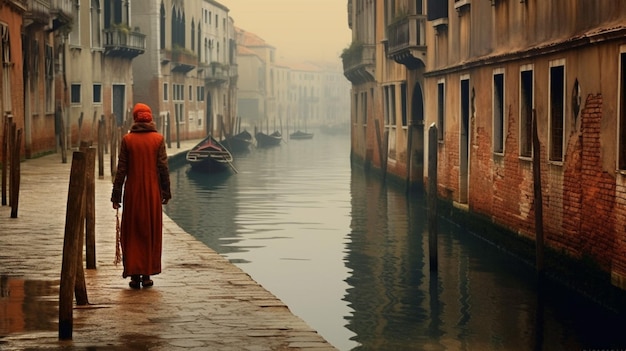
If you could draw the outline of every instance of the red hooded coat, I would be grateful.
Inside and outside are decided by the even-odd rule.
[[[168,164],[168,159],[163,136],[158,133],[152,120],[150,108],[142,104],[137,104],[133,112],[135,122],[132,126],[130,132],[124,136],[121,142],[117,171],[114,181],[111,201],[115,203],[123,203],[123,211],[121,223],[121,243],[124,269],[123,278],[132,275],[154,275],[161,272],[162,237],[162,204],[171,198]]]

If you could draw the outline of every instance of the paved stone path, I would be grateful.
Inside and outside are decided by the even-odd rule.
[[[85,270],[89,305],[74,307],[72,341],[58,341],[58,299],[70,171],[72,155],[70,151],[67,164],[63,164],[58,154],[25,161],[22,165],[18,218],[10,219],[10,206],[0,206],[0,350],[276,350],[337,350],[301,319],[293,314],[284,303],[253,280],[250,276],[183,230],[164,214],[164,240],[163,273],[153,277],[156,286],[148,289],[134,290],[128,287],[128,280],[121,277],[122,268],[113,264],[115,253],[115,213],[110,202],[111,184],[109,154],[105,155],[105,177],[96,181],[96,270]],[[182,142],[180,148],[167,149],[170,156],[192,147],[196,142]]]

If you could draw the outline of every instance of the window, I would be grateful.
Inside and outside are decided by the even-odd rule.
[[[520,127],[519,150],[520,156],[525,157],[532,157],[532,129],[533,107],[533,74],[532,67],[523,67],[520,73],[520,108],[519,121]]]
[[[494,72],[493,79],[493,131],[493,152],[501,154],[504,152],[504,122],[505,124],[504,115],[504,74],[502,69],[499,69]]]
[[[559,162],[563,161],[564,124],[564,119],[565,115],[564,111],[565,91],[565,78],[563,61],[558,61],[555,65],[550,67],[550,84],[550,92],[549,90],[550,98],[550,118],[549,150],[550,160]]]
[[[168,91],[168,83],[164,83],[163,88],[163,99],[164,101],[168,101],[169,100]]]
[[[192,85],[189,85],[188,88],[189,95],[189,99],[190,101],[193,100],[192,87]]]
[[[70,93],[71,97],[70,97],[72,105],[73,104],[80,104],[81,102],[81,84],[71,84],[71,89]]]
[[[363,92],[362,94],[361,103],[361,111],[363,123],[365,126],[367,123],[368,116],[367,113],[367,92]]]
[[[180,84],[173,84],[173,100],[176,101],[183,101],[184,99],[184,85]]]
[[[165,26],[166,22],[165,10],[163,2],[161,3],[160,14],[160,41],[159,39],[160,45],[160,49],[164,49],[166,44],[165,34]]]
[[[204,101],[204,87],[200,86],[197,86],[196,90],[197,100],[198,101]]]
[[[11,112],[12,108],[11,97],[12,86],[11,81],[11,71],[12,67],[11,62],[11,55],[9,35],[9,30],[8,26],[4,24],[0,24],[0,32],[2,40],[1,42],[2,48],[2,69],[3,73],[2,77],[3,91],[3,102],[4,112]]]
[[[395,85],[384,86],[384,109],[385,125],[390,126],[395,126],[396,122],[395,109]]]
[[[45,107],[47,112],[52,112],[54,109],[54,64],[53,49],[51,45],[46,44],[45,47]]]
[[[96,104],[102,103],[102,88],[101,84],[94,84],[93,87],[93,103],[97,103]]]
[[[101,42],[100,19],[100,0],[91,0],[90,18],[91,20],[91,43],[92,47],[97,48],[102,46]]]
[[[80,15],[78,6],[79,6],[77,1],[72,7],[73,22],[71,27],[71,31],[69,37],[70,41],[70,45],[75,46],[79,46],[80,44]]]
[[[402,126],[407,126],[407,94],[406,83],[402,83],[401,86],[401,106],[402,104],[401,110]]]
[[[620,59],[619,66],[620,64],[619,90],[620,88],[619,97],[618,136],[617,147],[618,145],[618,169],[622,170],[626,170],[626,45],[620,54]]]
[[[354,96],[352,100],[353,106],[354,107],[353,110],[355,111],[354,116],[354,123],[359,123],[359,113],[360,111],[358,110],[359,106],[359,94],[357,93],[358,94],[354,94]]]
[[[437,85],[437,116],[438,138],[439,142],[444,140],[445,116],[445,80],[440,80]]]
[[[195,52],[195,26],[194,21],[192,18],[191,29],[191,51]]]

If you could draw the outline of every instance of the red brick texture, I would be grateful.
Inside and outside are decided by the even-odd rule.
[[[624,174],[616,176],[603,168],[601,131],[602,113],[602,95],[589,95],[580,116],[580,127],[572,132],[567,139],[566,154],[562,164],[550,164],[547,160],[547,133],[540,129],[541,153],[541,168],[544,221],[544,236],[546,245],[575,258],[586,258],[596,262],[602,270],[626,277],[626,182]],[[470,188],[469,205],[472,212],[491,218],[497,224],[531,239],[535,238],[535,206],[533,188],[532,160],[520,158],[518,150],[518,125],[517,116],[509,111],[504,155],[494,154],[491,149],[491,132],[472,121]],[[447,133],[444,147],[439,149],[439,195],[445,198],[458,193],[458,135]],[[538,114],[539,126],[545,128],[547,122]]]

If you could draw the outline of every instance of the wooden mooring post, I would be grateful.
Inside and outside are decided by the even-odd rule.
[[[537,124],[536,111],[533,109],[532,118],[532,125],[533,165],[533,179],[534,201],[535,214],[536,250],[536,268],[538,276],[541,277],[544,270],[544,251],[543,228],[543,205],[541,187],[541,161],[540,144],[537,129]]]
[[[59,340],[71,340],[73,331],[73,299],[76,285],[81,283],[77,281],[81,275],[77,273],[80,267],[82,270],[82,262],[79,262],[79,252],[83,252],[80,243],[80,239],[84,225],[84,200],[86,173],[86,157],[84,152],[73,152],[66,213],[66,220],[63,251],[59,298]],[[84,287],[84,271],[82,275]]]
[[[8,203],[7,196],[7,186],[8,166],[8,162],[9,156],[8,152],[9,146],[9,139],[8,137],[9,133],[10,115],[4,115],[3,123],[2,156],[1,154],[2,160],[1,159],[2,166],[1,183],[1,205],[5,207]]]
[[[430,272],[438,272],[438,250],[437,246],[438,240],[437,215],[437,204],[438,200],[437,193],[437,172],[438,162],[437,158],[438,144],[438,135],[436,126],[434,123],[429,127],[428,170],[428,195],[427,193],[428,217],[429,245],[429,254]]]
[[[98,122],[98,129],[97,133],[98,139],[97,147],[98,161],[98,173],[99,179],[104,179],[104,156],[107,143],[106,136],[106,126],[103,114]]]
[[[95,163],[96,149],[91,145],[94,144],[90,141],[81,143],[80,151],[84,152],[86,157],[85,204],[85,236],[86,269],[96,269],[95,226]]]
[[[22,128],[16,130],[16,126],[14,122],[11,130],[14,135],[10,138],[14,141],[11,147],[11,167],[10,165],[11,173],[10,196],[11,211],[10,218],[18,218],[19,197],[19,193],[21,178],[21,156]]]

